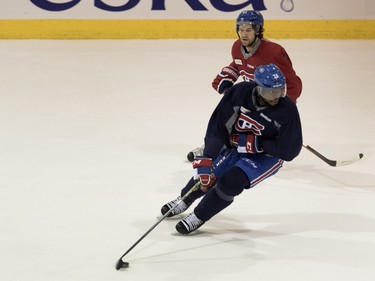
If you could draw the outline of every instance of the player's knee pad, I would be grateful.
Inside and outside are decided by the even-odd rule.
[[[233,167],[222,176],[218,181],[216,191],[219,196],[224,200],[229,201],[233,201],[234,197],[239,195],[248,185],[249,187],[249,181],[246,174],[239,168],[237,167]]]

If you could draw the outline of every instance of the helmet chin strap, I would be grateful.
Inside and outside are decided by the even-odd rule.
[[[253,41],[251,43],[249,47],[250,48],[251,48],[255,45],[255,41],[256,42],[258,37],[258,33],[256,33],[256,34]]]
[[[256,99],[256,103],[257,101],[258,105],[263,107],[264,106],[268,105],[261,95],[260,92],[259,86],[256,87],[252,90],[255,91]]]
[[[246,59],[253,55],[255,53],[259,46],[261,42],[261,39],[258,38],[258,36],[255,36],[255,38],[251,44],[247,47],[242,45],[243,52],[242,50],[242,52],[245,58]]]

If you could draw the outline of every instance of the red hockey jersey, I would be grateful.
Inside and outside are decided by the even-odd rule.
[[[264,65],[272,63],[277,65],[286,77],[287,91],[287,95],[295,102],[300,95],[302,90],[302,81],[296,74],[291,61],[287,53],[283,47],[276,43],[263,39],[254,54],[248,55],[244,51],[240,40],[239,39],[234,42],[232,49],[232,56],[233,60],[230,66],[238,70],[238,74],[242,76],[245,81],[249,81],[254,79],[254,70],[260,65]]]

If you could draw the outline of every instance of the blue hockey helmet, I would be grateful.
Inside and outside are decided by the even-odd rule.
[[[239,25],[245,24],[247,23],[253,25],[255,25],[256,32],[260,33],[262,31],[264,23],[264,20],[262,15],[259,11],[251,10],[247,10],[240,13],[236,20],[236,33],[237,33],[239,29]]]
[[[281,97],[285,97],[286,93],[286,79],[284,75],[278,67],[274,64],[270,64],[266,65],[261,65],[257,67],[254,73],[254,79],[255,83],[259,86],[259,92],[262,97],[268,100],[270,100]]]

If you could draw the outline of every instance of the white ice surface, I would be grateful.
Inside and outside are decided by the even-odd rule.
[[[193,173],[185,155],[192,149],[201,144],[208,118],[220,98],[211,87],[212,80],[221,67],[229,63],[232,40],[198,40],[58,41],[10,40],[0,42],[0,281],[55,281],[152,280],[183,281],[187,280],[326,281],[375,281],[375,94],[375,41],[303,40],[277,40],[286,48],[305,87],[298,102],[304,130],[304,141],[329,158],[345,160],[364,152],[365,157],[355,164],[338,168],[330,167],[304,148],[296,161],[286,163],[278,174],[252,190],[246,191],[227,209],[212,219],[192,236],[177,236],[174,226],[180,217],[163,221],[125,257],[131,267],[117,272],[114,267],[116,262],[157,220],[161,206],[178,195],[181,188]]]

